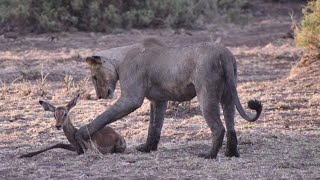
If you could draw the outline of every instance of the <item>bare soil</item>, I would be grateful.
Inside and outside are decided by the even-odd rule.
[[[237,26],[228,24],[212,25],[203,31],[143,30],[134,30],[117,34],[87,33],[80,32],[36,35],[30,34],[11,39],[0,36],[0,77],[1,81],[0,98],[0,179],[320,179],[320,90],[319,57],[307,57],[298,62],[302,56],[302,50],[294,45],[294,39],[283,39],[282,36],[290,29],[291,20],[287,12],[292,8],[298,12],[302,5],[292,3],[288,5],[265,3],[264,13],[245,26]],[[92,151],[78,157],[75,153],[62,150],[52,150],[32,158],[18,159],[19,155],[40,149],[59,142],[67,142],[62,131],[55,130],[53,114],[43,111],[38,103],[39,99],[46,99],[57,105],[65,104],[79,89],[85,95],[71,113],[71,117],[77,127],[88,123],[114,103],[120,94],[120,90],[116,89],[116,97],[111,100],[96,100],[92,83],[86,78],[90,71],[82,58],[98,50],[136,43],[146,36],[157,36],[170,45],[180,45],[201,42],[219,42],[228,46],[237,58],[239,80],[238,91],[244,106],[249,99],[258,99],[262,101],[264,109],[261,117],[256,123],[248,123],[236,114],[236,127],[238,135],[240,158],[228,158],[224,156],[225,142],[216,160],[200,159],[197,154],[210,150],[210,131],[201,115],[196,98],[192,100],[190,106],[183,104],[168,108],[158,151],[147,154],[136,151],[135,147],[146,140],[149,115],[149,104],[147,99],[138,110],[110,125],[126,138],[128,149],[122,154],[100,155]],[[73,78],[68,86],[64,80],[67,75]],[[41,79],[48,73],[50,73],[45,80]]]

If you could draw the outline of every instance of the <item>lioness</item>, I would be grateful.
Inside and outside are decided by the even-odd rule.
[[[82,139],[86,140],[93,134],[106,125],[119,119],[127,115],[140,107],[145,97],[151,101],[150,106],[151,110],[147,141],[136,149],[144,153],[157,150],[168,100],[177,101],[187,101],[197,96],[203,116],[212,132],[212,148],[208,153],[200,154],[204,158],[216,158],[218,152],[222,145],[225,129],[220,118],[220,112],[219,103],[221,103],[227,130],[227,150],[225,155],[229,157],[239,157],[237,146],[237,139],[234,124],[235,106],[243,118],[251,122],[256,121],[259,117],[263,108],[259,101],[253,100],[248,102],[249,108],[256,111],[255,117],[249,117],[245,112],[240,102],[236,88],[237,74],[235,57],[228,49],[217,44],[207,43],[174,47],[170,47],[155,39],[145,39],[141,46],[131,49],[123,60],[119,60],[101,57],[89,57],[85,60],[90,66],[94,83],[98,94],[107,94],[108,97],[114,91],[116,82],[120,80],[121,97],[107,110],[86,126],[81,127],[76,134],[76,139],[80,146],[83,146]]]
[[[137,43],[132,45],[127,46],[112,48],[107,50],[101,51],[94,53],[92,57],[96,57],[96,60],[101,62],[98,64],[100,64],[104,63],[99,59],[102,59],[99,57],[103,57],[105,60],[112,59],[121,62],[123,61],[129,51],[134,49],[137,48],[141,48],[143,47],[141,43]],[[106,77],[102,74],[96,71],[96,69],[100,69],[101,68],[96,68],[96,66],[91,66],[91,72],[94,85],[96,92],[97,98],[100,99],[106,99],[111,98],[113,97],[113,93],[115,86],[107,87],[109,86],[104,86],[103,84],[106,79],[103,79]],[[105,63],[106,64],[99,66],[101,67],[109,69],[111,68],[111,72],[113,68],[114,67],[108,67],[108,65],[113,65],[109,63]],[[109,89],[107,88],[112,88],[112,91],[108,91]],[[95,84],[101,82],[102,84]],[[100,80],[95,80],[98,79]]]

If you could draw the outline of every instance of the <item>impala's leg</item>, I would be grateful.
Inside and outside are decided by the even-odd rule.
[[[150,104],[151,110],[150,115],[150,119],[148,131],[148,135],[146,143],[141,145],[137,147],[137,150],[143,152],[148,152],[157,150],[157,147],[160,140],[160,137],[164,119],[165,112],[167,107],[167,101],[152,101]]]
[[[226,125],[227,131],[227,148],[225,154],[225,156],[229,157],[236,156],[234,157],[239,157],[239,155],[237,147],[237,139],[236,132],[234,127],[235,125],[234,121],[235,111],[235,106],[232,99],[231,94],[231,93],[228,88],[225,88],[222,99],[221,103],[223,110],[224,117]]]
[[[63,149],[69,150],[70,151],[74,151],[75,153],[76,149],[73,145],[69,144],[66,144],[60,143],[55,145],[54,145],[44,149],[37,151],[21,155],[20,157],[19,155],[19,158],[30,157],[32,157],[39,154],[49,150],[52,149],[58,148]]]

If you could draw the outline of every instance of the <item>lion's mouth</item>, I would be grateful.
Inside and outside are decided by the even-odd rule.
[[[104,94],[105,93],[98,95],[98,97],[96,98],[101,99],[112,99],[113,97],[113,93],[112,89],[108,89],[108,91]]]
[[[108,99],[112,99],[113,97],[113,91],[110,89],[108,89],[107,93],[107,97]]]

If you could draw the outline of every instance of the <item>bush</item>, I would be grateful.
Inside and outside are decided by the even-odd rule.
[[[0,24],[8,30],[15,30],[33,32],[66,31],[75,29],[85,31],[101,31],[106,32],[110,31],[114,28],[145,28],[150,27],[197,28],[205,23],[209,22],[216,18],[221,14],[227,14],[228,11],[233,12],[240,13],[242,7],[248,0],[0,0]]]
[[[313,1],[309,1],[307,5],[303,10],[304,18],[301,23],[301,29],[296,28],[296,44],[300,46],[305,48],[308,52],[314,52],[319,53],[320,51],[320,0],[317,0]]]

